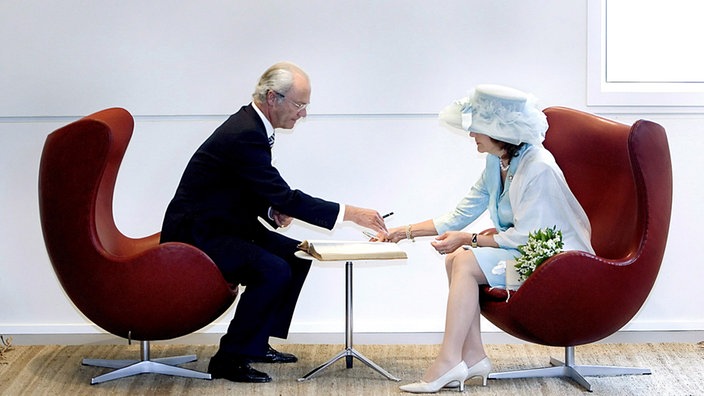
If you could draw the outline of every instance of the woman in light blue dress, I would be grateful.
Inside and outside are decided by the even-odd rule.
[[[401,386],[402,390],[415,393],[433,393],[445,386],[459,386],[459,390],[464,390],[464,380],[478,376],[482,377],[484,386],[492,366],[483,348],[480,330],[479,286],[487,284],[494,287],[505,287],[505,273],[499,263],[519,256],[518,246],[526,243],[529,233],[548,227],[556,226],[563,234],[564,250],[578,250],[594,253],[589,240],[591,231],[588,218],[569,188],[560,169],[551,154],[542,145],[548,125],[544,114],[536,105],[533,97],[515,89],[493,85],[479,85],[471,94],[447,107],[440,115],[441,119],[451,126],[465,130],[475,139],[478,152],[487,153],[485,169],[479,179],[453,211],[437,218],[389,230],[388,236],[379,235],[380,239],[395,242],[422,236],[437,236],[431,244],[440,254],[448,254],[445,261],[449,284],[445,331],[440,353],[419,382]],[[487,210],[497,232],[493,235],[483,235],[462,231]]]

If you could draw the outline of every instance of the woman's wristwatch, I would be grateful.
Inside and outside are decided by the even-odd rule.
[[[472,248],[476,248],[478,247],[477,238],[477,233],[473,233],[472,236],[471,242],[471,246]]]

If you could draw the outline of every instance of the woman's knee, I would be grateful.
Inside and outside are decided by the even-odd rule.
[[[481,271],[475,256],[471,250],[464,250],[453,253],[452,261],[452,265],[447,269],[452,271],[452,273],[457,275],[462,274],[466,275],[468,274],[476,278],[476,277]]]
[[[457,250],[445,256],[445,268],[448,275],[451,275],[459,254],[460,253],[460,249]]]

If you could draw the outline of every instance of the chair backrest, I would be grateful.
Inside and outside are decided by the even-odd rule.
[[[669,213],[665,230],[669,225],[670,199],[657,208],[639,202],[646,191],[638,191],[637,181],[633,174],[641,171],[635,168],[644,165],[632,161],[633,149],[644,149],[643,145],[632,147],[629,138],[642,134],[636,129],[657,129],[664,136],[664,131],[659,125],[645,121],[640,121],[631,126],[619,123],[590,114],[567,108],[553,107],[545,110],[550,125],[544,144],[552,153],[560,166],[571,189],[588,215],[592,228],[592,243],[597,256],[609,259],[621,259],[638,250],[646,225],[643,221],[652,210]],[[670,173],[669,151],[666,140],[657,142],[663,147],[653,147],[657,152],[640,153],[648,156],[647,161],[655,161],[666,173]],[[660,191],[650,191],[650,194],[663,194],[671,197],[671,178],[659,187]]]
[[[98,254],[102,250],[114,256],[126,256],[142,250],[148,245],[158,245],[158,234],[136,244],[138,240],[127,237],[117,229],[113,215],[113,193],[118,171],[128,144],[131,138],[134,124],[131,115],[124,109],[112,108],[76,121],[51,133],[47,138],[42,155],[39,176],[39,187],[40,209],[45,240],[51,255],[82,255],[91,250]],[[71,267],[84,272],[80,267],[88,262],[72,260]]]

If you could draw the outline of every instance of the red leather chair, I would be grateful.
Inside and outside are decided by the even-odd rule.
[[[638,374],[651,374],[649,369],[596,366],[580,366],[575,364],[575,347],[600,340],[616,332],[632,319],[646,300],[658,274],[667,241],[671,213],[672,191],[671,162],[666,134],[662,126],[642,119],[629,126],[571,109],[555,107],[545,110],[549,127],[544,145],[551,151],[565,174],[566,180],[590,219],[595,255],[582,252],[562,252],[543,263],[508,300],[506,290],[485,288],[480,289],[481,311],[488,320],[507,333],[523,340],[538,344],[565,347],[565,361],[551,360],[552,367],[490,374],[490,378],[570,377],[590,391],[592,387],[583,376]]]
[[[206,254],[192,246],[181,243],[159,244],[159,233],[139,239],[122,235],[115,225],[112,209],[114,187],[119,167],[133,131],[134,123],[132,116],[125,109],[111,108],[88,116],[55,131],[47,137],[42,154],[39,175],[39,198],[41,222],[47,251],[55,272],[68,297],[85,316],[107,332],[128,339],[141,340],[141,360],[119,361],[84,359],[83,364],[118,369],[92,379],[91,384],[142,373],[155,373],[209,379],[211,375],[175,366],[197,359],[195,355],[158,359],[150,358],[150,341],[170,339],[191,333],[207,325],[228,309],[238,293],[225,281],[217,267]]]

